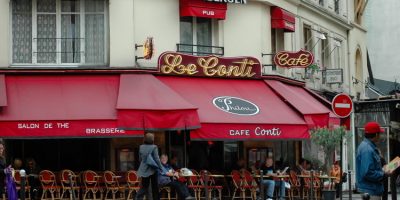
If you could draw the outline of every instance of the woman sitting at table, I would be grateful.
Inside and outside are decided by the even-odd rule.
[[[174,171],[171,166],[171,165],[168,164],[168,157],[166,154],[162,154],[160,158],[161,163],[167,172],[168,173],[163,174],[162,172],[159,172],[158,180],[158,184],[162,187],[167,186],[172,188],[176,190],[178,194],[180,199],[193,199],[195,198],[190,195],[188,187],[184,184],[176,180],[180,177],[179,176],[178,172]]]
[[[332,167],[330,172],[330,176],[335,177],[335,179],[333,180],[336,192],[336,198],[339,198],[339,191],[341,175],[342,173],[341,174],[341,169],[339,163],[339,161],[335,161],[333,166]]]
[[[262,183],[264,186],[264,191],[266,191],[266,199],[268,200],[272,200],[275,187],[275,185],[279,187],[280,189],[279,195],[279,199],[284,199],[285,197],[285,181],[281,180],[273,180],[273,176],[281,175],[280,173],[276,173],[273,164],[273,159],[269,156],[266,160],[265,164],[261,166],[260,170],[262,170],[265,177],[265,175],[269,176],[264,178]]]

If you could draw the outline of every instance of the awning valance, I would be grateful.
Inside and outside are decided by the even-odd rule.
[[[194,17],[212,18],[217,19],[225,19],[226,15],[227,5],[228,4],[224,3],[209,2],[202,0],[180,0],[180,16],[183,17],[189,16]]]
[[[277,29],[282,29],[287,32],[294,32],[295,30],[295,15],[279,7],[274,6],[272,7],[271,8],[271,27]]]
[[[116,105],[119,82],[119,75],[54,75],[50,76],[42,75],[32,76],[26,75],[5,75],[6,92],[8,100],[8,104],[0,112],[0,137],[5,138],[43,138],[88,137],[121,137],[142,136],[144,131],[125,131],[117,129],[116,112],[115,105]]]

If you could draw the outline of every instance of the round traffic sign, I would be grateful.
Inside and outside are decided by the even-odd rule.
[[[343,118],[347,117],[351,114],[353,107],[353,103],[351,97],[344,93],[342,93],[335,96],[332,102],[332,109],[335,114],[339,117]]]

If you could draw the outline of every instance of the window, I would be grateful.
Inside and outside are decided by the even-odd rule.
[[[364,0],[354,0],[355,14],[354,19],[356,23],[361,24],[362,22],[362,16],[366,6],[366,1]]]
[[[276,53],[280,51],[284,50],[284,33],[283,29],[273,29],[275,28],[271,29],[271,48],[273,53]],[[274,64],[272,67],[273,72],[277,70],[277,68]],[[271,56],[271,63],[275,62],[273,60],[274,56]]]
[[[339,10],[340,10],[339,6],[340,4],[340,0],[334,0],[334,9],[335,13],[339,14]]]
[[[186,53],[201,55],[207,55],[213,53],[213,49],[212,45],[213,43],[212,36],[213,30],[212,19],[205,18],[189,17],[181,17],[180,22],[180,42],[179,46],[178,51]]]
[[[321,39],[320,42],[321,42],[320,49],[321,54],[320,55],[321,60],[320,60],[323,68],[328,68],[330,65],[330,59],[329,44],[329,40],[326,33],[321,33],[324,34],[326,39]]]
[[[308,25],[304,25],[303,32],[304,49],[307,50],[311,50],[312,46],[312,38],[311,27]]]
[[[333,50],[331,50],[330,54],[332,54],[333,52],[334,64],[333,62],[334,67],[332,68],[342,68],[341,57],[341,41],[335,39],[334,42]]]
[[[320,6],[324,6],[324,0],[319,0],[319,4]]]
[[[106,0],[13,0],[12,3],[12,62],[15,64],[22,64],[79,65],[89,64],[90,65],[104,65],[106,62]]]

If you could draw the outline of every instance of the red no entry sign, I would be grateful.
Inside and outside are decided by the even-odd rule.
[[[353,106],[353,103],[351,97],[346,94],[342,93],[335,96],[332,102],[332,109],[335,114],[339,117],[343,118],[347,117],[351,114]]]

